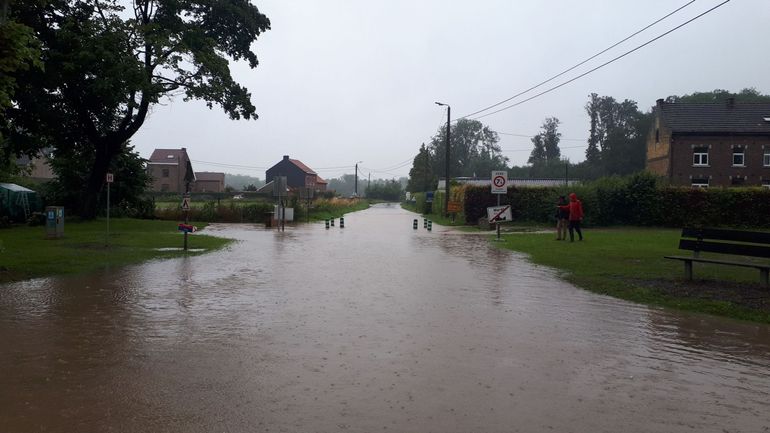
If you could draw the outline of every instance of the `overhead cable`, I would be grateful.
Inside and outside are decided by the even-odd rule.
[[[628,36],[582,61],[567,69],[539,83],[508,98],[469,114],[457,118],[467,118],[483,112],[503,104],[527,93],[577,68],[610,50],[653,26],[695,2],[697,0],[691,0],[691,1],[678,8]]]

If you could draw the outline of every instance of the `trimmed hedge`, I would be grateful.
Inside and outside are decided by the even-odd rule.
[[[555,218],[555,208],[559,195],[565,195],[574,191],[583,204],[586,225],[610,226],[615,225],[658,226],[680,227],[685,226],[770,227],[770,188],[726,188],[698,189],[679,187],[661,186],[655,176],[647,173],[640,173],[626,178],[615,177],[604,178],[592,183],[573,187],[568,191],[563,187],[511,187],[502,199],[502,203],[511,203],[514,220],[543,223],[552,223]],[[466,224],[476,224],[479,218],[486,215],[486,207],[496,205],[497,199],[490,191],[489,187],[464,186],[463,206]]]

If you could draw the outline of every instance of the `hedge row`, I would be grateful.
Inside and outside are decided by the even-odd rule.
[[[512,204],[513,219],[519,221],[549,223],[555,221],[555,207],[559,196],[575,192],[583,204],[586,225],[610,226],[615,225],[659,226],[680,227],[685,226],[770,227],[770,189],[760,188],[695,189],[660,185],[654,176],[643,173],[623,178],[605,178],[593,183],[572,187],[569,191],[562,187],[547,188],[517,187],[509,188],[506,196],[502,197],[502,203]],[[489,187],[463,186],[463,206],[466,224],[476,224],[479,218],[486,215],[486,208],[497,204],[497,197],[491,193]]]

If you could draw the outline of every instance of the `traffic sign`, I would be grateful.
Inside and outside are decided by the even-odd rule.
[[[512,221],[512,213],[510,205],[505,205],[503,206],[488,207],[487,209],[489,222],[492,223],[507,222]]]
[[[114,179],[114,175],[111,173],[107,173],[106,176],[106,183],[113,183]]]
[[[189,211],[190,209],[190,197],[188,196],[184,196],[183,199],[181,206],[181,209],[184,211]]]
[[[507,194],[507,175],[508,177],[507,171],[492,171],[491,178],[492,179],[491,186],[491,194]]]

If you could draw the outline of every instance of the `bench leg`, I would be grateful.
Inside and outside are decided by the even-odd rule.
[[[685,274],[685,278],[688,280],[692,280],[693,278],[693,266],[692,261],[686,260],[682,263],[684,263]]]
[[[770,270],[766,269],[760,269],[760,281],[762,286],[766,288],[770,287],[769,276]]]

